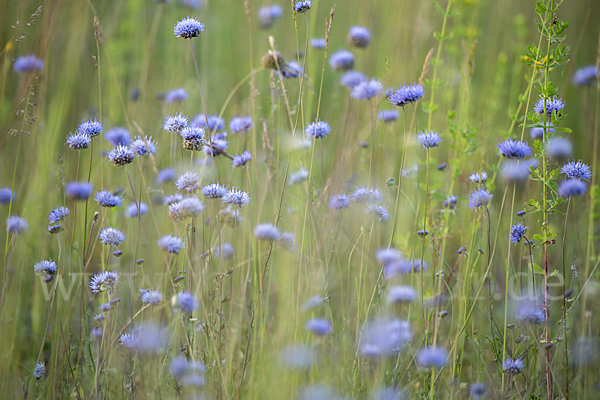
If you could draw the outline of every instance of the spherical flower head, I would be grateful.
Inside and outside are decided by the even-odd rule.
[[[252,161],[252,154],[247,150],[246,150],[240,155],[236,155],[233,157],[232,164],[233,167],[242,167],[246,165],[251,159]]]
[[[572,82],[574,86],[579,87],[586,86],[590,86],[597,80],[598,74],[598,68],[594,65],[590,65],[576,71],[572,78]]]
[[[14,73],[19,73],[34,72],[43,69],[43,61],[34,55],[24,56],[18,57],[13,66]]]
[[[124,333],[120,335],[119,340],[119,344],[125,347],[130,349],[134,349],[138,346],[139,342],[139,338],[134,336],[128,333]]]
[[[184,247],[182,241],[179,237],[168,235],[161,237],[157,242],[158,246],[164,251],[175,254],[179,254],[180,250]]]
[[[96,193],[94,198],[99,204],[101,206],[109,208],[117,207],[121,207],[123,201],[122,197],[105,190],[100,191]]]
[[[537,140],[543,140],[544,136],[544,128],[542,127],[532,127],[530,131],[530,135],[532,139]],[[551,124],[550,126],[546,128],[546,135],[548,135],[548,133],[555,133],[555,129],[554,129]]]
[[[468,196],[468,207],[472,209],[479,208],[488,204],[493,196],[491,195],[489,191],[483,188],[479,188],[472,191]]]
[[[37,362],[34,368],[33,372],[33,376],[38,380],[42,378],[46,371],[45,370],[45,366],[44,362]]]
[[[286,249],[290,251],[294,251],[295,249],[295,237],[294,233],[290,232],[283,232],[278,240]]]
[[[187,92],[184,88],[176,88],[178,89],[169,90],[171,91],[167,92],[164,98],[166,103],[177,103],[185,101],[189,96]]]
[[[64,219],[70,212],[70,210],[66,207],[62,206],[51,210],[48,215],[49,219],[50,222],[53,223],[64,220]]]
[[[84,200],[88,198],[91,194],[93,190],[93,184],[86,182],[71,182],[66,184],[65,190],[66,192],[66,196],[71,199],[80,200]]]
[[[173,195],[166,195],[163,199],[163,205],[168,206],[172,204],[177,203],[182,200],[183,200],[183,196],[181,194],[177,193]]]
[[[396,355],[402,348],[406,342],[412,338],[412,333],[408,322],[397,319],[390,319],[384,318],[370,322],[361,337],[359,347],[362,354],[367,357],[379,357],[391,355]]]
[[[99,308],[101,312],[109,312],[112,308],[112,307],[110,303],[104,303],[100,305]]]
[[[403,286],[397,285],[399,286],[394,286],[389,289],[387,297],[387,304],[396,304],[413,302],[417,300],[417,292],[411,287],[407,286]]]
[[[275,225],[268,223],[258,224],[254,230],[254,234],[258,240],[273,241],[278,240],[281,236],[279,229]]]
[[[560,161],[568,158],[571,156],[573,148],[571,143],[568,139],[560,137],[554,137],[545,142],[545,152],[547,156],[551,159]]]
[[[307,180],[309,176],[309,172],[307,169],[301,168],[299,170],[293,173],[289,176],[287,184],[290,185],[301,183]]]
[[[315,49],[324,49],[326,46],[326,39],[324,38],[314,38],[310,40],[310,45]]]
[[[56,274],[57,270],[57,266],[55,262],[49,259],[48,260],[44,260],[37,262],[34,266],[34,273],[40,276],[52,275]]]
[[[512,243],[515,245],[521,241],[525,233],[526,229],[528,229],[528,227],[524,227],[522,223],[515,223],[511,228],[509,237]]]
[[[173,116],[167,116],[164,121],[162,127],[164,131],[171,132],[179,132],[188,126],[188,117],[184,116],[180,113]]]
[[[321,139],[326,137],[332,131],[329,125],[326,121],[315,120],[315,122],[307,124],[307,126],[305,129],[305,135],[317,139]]]
[[[115,147],[120,145],[125,146],[130,145],[131,139],[129,132],[126,128],[116,127],[111,129],[104,134],[104,139],[111,143]]]
[[[473,400],[480,400],[485,399],[487,394],[487,390],[486,385],[479,383],[475,383],[470,385],[469,390],[469,394]]]
[[[330,65],[332,69],[336,72],[342,72],[352,70],[354,66],[354,54],[346,50],[339,50],[333,54],[330,59]]]
[[[379,112],[377,116],[379,120],[385,123],[396,121],[398,119],[399,115],[398,111],[394,110],[384,110]]]
[[[224,154],[229,145],[226,139],[226,134],[217,134],[212,137],[210,143],[205,144],[203,148],[204,152],[207,156],[215,157]]]
[[[178,190],[183,190],[189,193],[196,191],[199,187],[200,176],[194,171],[188,171],[182,175],[178,175],[175,185]]]
[[[88,120],[82,120],[77,129],[77,132],[90,138],[97,136],[103,132],[103,127],[100,121],[96,119],[92,119]]]
[[[417,362],[419,367],[424,368],[440,368],[444,366],[447,362],[448,352],[443,348],[435,346],[429,346],[431,347],[424,348],[419,351],[416,356]]]
[[[520,182],[525,181],[529,177],[531,172],[529,167],[536,167],[538,163],[536,159],[533,158],[528,160],[509,160],[505,161],[501,164],[500,171],[501,177],[508,182]]]
[[[376,251],[375,255],[378,262],[383,266],[402,260],[402,256],[401,252],[395,249],[391,248],[383,248]]]
[[[195,296],[188,292],[180,292],[177,298],[179,307],[183,312],[192,313],[199,307],[198,303]]]
[[[280,76],[285,79],[292,79],[297,78],[301,75],[303,71],[301,66],[299,65],[297,61],[293,60],[293,61],[287,63],[283,66],[280,66],[281,72],[280,71]]]
[[[363,186],[356,186],[354,192],[350,196],[351,200],[357,203],[378,203],[384,198],[380,190],[375,188],[371,188]]]
[[[206,118],[204,114],[199,114],[192,120],[191,124],[192,126],[201,127],[207,130],[207,119],[208,121],[208,130],[211,132],[217,131],[221,131],[225,129],[225,121],[216,114],[214,115],[210,115]]]
[[[212,183],[205,185],[202,189],[202,194],[208,199],[214,199],[221,198],[226,195],[228,191],[225,185],[223,185],[218,182]]]
[[[76,150],[87,149],[91,142],[91,138],[87,135],[77,132],[75,133],[70,133],[67,138],[66,144],[72,149]]]
[[[456,205],[458,200],[456,196],[452,195],[448,196],[444,202],[444,208],[447,208],[454,209]]]
[[[58,233],[64,230],[64,229],[61,223],[55,223],[57,224],[52,224],[48,225],[48,229],[49,233],[54,234]]]
[[[133,152],[140,156],[151,154],[155,154],[157,151],[157,146],[156,142],[152,140],[152,137],[145,136],[144,138],[139,137],[141,136],[136,136],[134,141],[131,144],[131,148]]]
[[[532,154],[529,145],[523,141],[519,141],[511,139],[509,139],[498,144],[498,148],[501,155],[507,158],[512,159],[521,159]]]
[[[119,145],[107,153],[107,157],[116,167],[123,166],[129,164],[133,162],[135,157],[135,152],[128,146]]]
[[[169,182],[174,180],[176,176],[175,170],[172,168],[166,168],[161,170],[160,170],[157,176],[157,183],[161,184],[164,183]]]
[[[15,234],[25,233],[28,229],[28,224],[26,219],[16,216],[11,216],[7,218],[6,223],[7,226],[6,230],[8,233]]]
[[[141,289],[140,291],[141,297],[141,301],[145,304],[153,305],[157,305],[161,303],[163,296],[161,292],[157,291],[153,291],[149,289]]]
[[[98,236],[101,242],[106,245],[114,246],[118,246],[121,242],[125,240],[125,235],[119,230],[115,228],[109,227],[101,229]]]
[[[419,84],[406,85],[406,84],[389,94],[387,98],[388,102],[396,106],[404,107],[408,104],[415,102],[422,98],[425,93],[423,85]]]
[[[205,206],[198,198],[194,197],[187,197],[177,203],[177,207],[180,214],[183,218],[193,217],[197,216],[204,211]]]
[[[90,279],[90,287],[92,292],[95,293],[107,291],[113,293],[119,280],[119,276],[116,272],[110,271],[101,271],[103,272],[95,273]]]
[[[362,82],[355,87],[353,89],[351,93],[352,97],[359,100],[368,100],[381,94],[383,90],[383,85],[379,81],[375,79],[370,79],[372,80]]]
[[[569,179],[575,179],[584,180],[589,182],[592,176],[590,167],[586,164],[580,160],[576,161],[569,162],[563,165],[561,172],[565,174]]]
[[[420,132],[417,136],[417,140],[422,147],[428,150],[431,148],[437,148],[439,144],[442,140],[439,134],[433,131],[426,132]]]
[[[578,179],[567,179],[560,184],[558,188],[558,195],[563,198],[567,198],[575,196],[580,196],[586,193],[587,189],[587,185],[582,181]]]
[[[234,256],[234,249],[232,245],[228,243],[224,243],[220,246],[216,246],[214,250],[213,251],[213,255],[218,258],[228,259]]]
[[[191,39],[198,36],[204,30],[204,26],[201,22],[196,19],[191,17],[188,17],[176,23],[174,30],[175,36],[180,38],[187,39]]]
[[[484,171],[480,171],[482,172],[475,172],[469,175],[469,179],[474,183],[478,184],[482,184],[486,182],[488,177],[486,172]]]
[[[545,109],[546,111],[546,115],[550,117],[553,114],[560,116],[561,112],[564,108],[565,104],[563,100],[557,97],[550,99],[546,99],[546,105]],[[544,114],[544,98],[539,98],[537,102],[534,107],[534,112],[540,114]]]
[[[308,0],[306,1],[301,1],[295,2],[293,8],[296,13],[304,13],[311,9],[312,3],[313,2]]]
[[[362,72],[350,70],[344,73],[340,78],[340,83],[349,89],[353,89],[361,84],[367,80],[366,76]]]
[[[540,325],[546,321],[546,314],[543,308],[534,303],[526,302],[525,304],[521,305],[518,311],[517,315],[517,319],[522,322],[526,324],[531,324]]]
[[[414,271],[413,262],[403,259],[399,259],[399,260],[391,262],[383,266],[383,274],[386,279],[391,279],[396,277],[405,275]]]
[[[131,218],[137,217],[141,215],[145,215],[149,210],[149,206],[146,203],[140,202],[139,205],[135,203],[130,204],[126,210],[125,212],[125,216]],[[139,206],[139,211],[138,209]]]
[[[359,48],[364,48],[368,47],[371,41],[371,33],[367,28],[359,26],[354,26],[350,28],[347,38],[348,43],[353,46]]]
[[[365,209],[365,213],[372,215],[377,221],[384,222],[388,220],[389,218],[389,212],[387,207],[382,206],[374,204],[369,204]]]
[[[227,191],[227,192],[221,199],[222,202],[226,204],[232,204],[241,207],[245,205],[249,204],[251,199],[248,193],[240,190],[231,189]]]
[[[9,204],[13,199],[14,201],[15,196],[11,189],[7,187],[3,187],[5,188],[0,188],[0,204]]]
[[[181,129],[180,135],[183,140],[182,144],[183,148],[187,150],[200,151],[203,147],[206,142],[204,138],[205,134],[204,128],[196,126],[189,126]]]
[[[329,207],[337,211],[347,208],[351,205],[350,202],[350,198],[347,194],[340,194],[334,195],[330,198]]]
[[[516,359],[512,359],[508,358],[503,362],[503,372],[508,373],[506,374],[516,375],[522,372],[524,365],[521,359],[520,358]]]
[[[252,118],[248,116],[237,116],[231,119],[229,124],[229,128],[232,133],[237,133],[248,132],[253,127]]]
[[[332,330],[331,322],[325,319],[314,318],[307,321],[305,325],[305,329],[310,332],[318,336],[326,336],[330,334]]]

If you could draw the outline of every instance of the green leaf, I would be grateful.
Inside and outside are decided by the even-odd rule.
[[[532,264],[532,269],[535,274],[539,274],[543,275],[545,274],[543,269],[539,266],[536,264]]]

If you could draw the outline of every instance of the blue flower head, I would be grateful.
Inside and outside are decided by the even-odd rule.
[[[130,204],[125,212],[125,216],[131,218],[137,217],[141,215],[145,215],[149,210],[149,206],[145,203],[141,202],[138,204],[134,203]],[[138,209],[139,206],[139,211]]]
[[[140,290],[141,300],[144,304],[157,305],[161,303],[163,296],[161,292],[157,291],[153,291],[149,289],[142,289]]]
[[[90,287],[93,293],[104,292],[104,291],[111,292],[115,290],[116,286],[119,281],[119,277],[118,273],[110,271],[102,271],[94,274],[90,280]]]
[[[111,129],[104,134],[104,139],[108,141],[115,147],[121,145],[126,146],[130,144],[131,140],[129,132],[126,128],[116,127]]]
[[[331,55],[330,61],[330,65],[333,70],[337,72],[342,72],[351,70],[354,66],[354,54],[346,50],[340,50]]]
[[[6,230],[8,233],[15,234],[25,233],[28,230],[29,226],[26,219],[18,216],[11,216],[7,218],[6,223],[7,227]]]
[[[273,241],[277,240],[282,236],[278,228],[272,224],[266,223],[264,224],[260,224],[256,226],[254,230],[254,234],[258,240]]]
[[[210,115],[206,118],[204,114],[199,114],[192,120],[191,125],[194,126],[201,127],[205,129],[207,128],[207,119],[208,121],[208,130],[211,132],[217,131],[221,131],[225,129],[225,121],[216,114],[214,115]]]
[[[351,70],[344,73],[340,78],[340,83],[349,89],[353,89],[368,79],[366,77],[362,72]]]
[[[134,141],[131,144],[131,148],[137,155],[141,156],[151,154],[155,154],[157,151],[157,146],[156,142],[152,140],[152,137],[147,137],[141,138],[140,136],[136,136]]]
[[[312,5],[312,1],[306,0],[308,1],[299,1],[294,3],[294,11],[298,13],[304,13],[310,9]]]
[[[100,121],[93,119],[88,120],[82,120],[77,129],[77,132],[81,134],[86,135],[91,138],[97,136],[103,132],[103,127]]]
[[[232,164],[233,167],[240,167],[245,166],[251,159],[252,161],[252,156],[250,152],[246,150],[240,155],[236,155],[233,157]]]
[[[179,307],[183,312],[192,313],[197,309],[199,305],[195,296],[188,292],[180,292],[177,298]]]
[[[7,187],[3,187],[5,188],[0,188],[0,204],[8,204],[13,200],[15,199],[15,196],[11,189]]]
[[[225,259],[231,258],[234,254],[234,250],[232,245],[228,243],[224,243],[220,246],[216,246],[214,250],[213,251],[213,255],[218,258],[221,257]]]
[[[354,192],[349,196],[353,201],[357,203],[378,203],[384,198],[380,190],[376,188],[371,188],[363,186],[356,186]]]
[[[412,287],[408,286],[396,285],[398,286],[393,286],[389,289],[387,297],[387,304],[396,304],[413,302],[417,300],[417,293]]]
[[[367,28],[359,26],[354,26],[350,28],[347,38],[348,43],[353,46],[360,48],[364,48],[368,47],[371,41],[371,33]]]
[[[182,247],[184,248],[182,240],[178,237],[169,235],[165,235],[160,238],[157,242],[158,246],[164,251],[175,254],[179,254]]]
[[[53,223],[64,220],[64,219],[70,212],[70,210],[66,207],[62,206],[51,210],[48,216],[51,223]]]
[[[221,199],[222,202],[226,204],[232,204],[241,207],[245,205],[249,204],[251,199],[248,193],[240,190],[231,189],[227,191],[227,192]]]
[[[326,39],[324,38],[314,38],[310,40],[310,44],[313,48],[318,49],[324,49],[326,45]]]
[[[571,143],[568,139],[560,137],[553,137],[546,142],[545,147],[545,151],[548,157],[554,160],[564,160],[570,157],[572,153],[573,148]]]
[[[420,132],[417,136],[417,140],[424,148],[428,150],[431,148],[437,148],[439,144],[442,140],[439,134],[433,131],[426,132]]]
[[[482,172],[475,172],[469,175],[469,178],[473,183],[482,184],[486,182],[488,177],[486,172],[484,171],[480,171]]]
[[[180,113],[172,116],[167,116],[164,121],[162,127],[164,131],[171,132],[179,132],[188,125],[188,117],[184,116]]]
[[[91,194],[93,190],[93,187],[92,183],[86,182],[71,182],[66,184],[65,189],[67,197],[72,199],[79,200],[84,200],[88,198]]]
[[[387,98],[388,102],[396,106],[404,107],[408,104],[418,101],[425,93],[423,85],[419,84],[408,85],[404,84],[406,85],[401,86],[395,91],[390,94]]]
[[[440,368],[444,366],[447,361],[448,353],[445,349],[434,346],[424,348],[418,351],[416,357],[419,367],[424,368]]]
[[[521,241],[525,233],[526,229],[528,229],[528,227],[524,227],[522,223],[518,222],[520,223],[516,223],[511,227],[509,236],[512,243],[515,245]]]
[[[317,139],[321,139],[326,137],[332,131],[329,125],[326,121],[315,120],[315,122],[308,124],[305,130],[305,135]]]
[[[331,322],[325,319],[314,318],[307,321],[305,325],[305,329],[310,332],[318,336],[325,336],[331,333],[332,329]]]
[[[229,128],[232,133],[237,133],[248,132],[253,127],[252,118],[248,116],[238,116],[231,119],[229,124]]]
[[[516,375],[522,372],[524,365],[521,359],[520,358],[516,359],[512,359],[508,358],[504,360],[503,365],[503,372],[508,373],[506,374]]]
[[[204,26],[201,22],[196,19],[191,17],[187,17],[181,21],[177,22],[175,26],[174,31],[175,36],[180,38],[187,39],[191,39],[198,36],[204,30]]]
[[[61,223],[55,223],[57,224],[52,224],[48,225],[48,229],[49,233],[54,234],[61,232],[64,228],[63,228]]]
[[[394,110],[384,110],[379,112],[377,116],[380,121],[385,122],[392,122],[397,120],[399,116],[399,115],[398,111]]]
[[[120,230],[111,227],[107,227],[100,230],[98,236],[101,242],[106,245],[113,246],[118,246],[121,242],[125,240],[125,235]]]
[[[374,204],[369,204],[365,209],[366,213],[370,214],[371,215],[377,220],[381,222],[386,222],[389,218],[389,212],[387,207],[382,206]]]
[[[339,211],[343,209],[347,208],[351,205],[349,196],[345,194],[336,194],[338,195],[334,195],[330,198],[329,207],[335,210]]]
[[[408,322],[397,319],[392,319],[382,318],[369,323],[362,336],[359,345],[362,356],[373,358],[398,354],[407,341],[412,338],[412,333]]]
[[[205,144],[203,148],[204,153],[208,156],[215,157],[224,154],[229,145],[226,139],[228,134],[224,133],[225,134],[217,134],[212,137],[210,143]]]
[[[37,362],[34,368],[33,372],[33,376],[37,379],[41,379],[46,372],[45,369],[45,363],[40,361],[41,362]]]
[[[561,111],[564,109],[565,105],[564,101],[559,98],[554,98],[550,99],[546,99],[546,115],[551,117],[553,113],[559,116],[561,115]],[[539,114],[544,114],[544,98],[539,98],[537,102],[534,107],[534,111]]]
[[[598,74],[598,68],[594,65],[590,65],[576,71],[572,77],[572,81],[573,85],[578,87],[585,86],[590,86],[596,81]]]
[[[530,131],[530,135],[532,139],[537,140],[543,140],[544,134],[544,128],[542,127],[532,127]],[[551,133],[555,133],[555,129],[551,125],[546,128],[546,134]]]
[[[364,81],[359,84],[352,90],[351,95],[354,98],[360,100],[368,100],[381,94],[383,90],[383,86],[380,82],[375,79],[372,79],[368,81]]]
[[[180,135],[183,139],[182,143],[182,147],[187,150],[198,151],[202,149],[205,143],[205,132],[202,127],[194,126],[189,126],[184,128],[180,131]]]
[[[166,168],[161,170],[160,170],[157,176],[157,182],[160,184],[174,180],[176,176],[175,170],[172,168]]]
[[[472,191],[468,196],[468,204],[469,208],[474,209],[482,207],[487,205],[490,201],[492,197],[488,190],[483,188],[479,188]]]
[[[516,159],[512,160],[506,160],[501,164],[500,171],[502,178],[508,182],[521,182],[526,180],[530,175],[530,167],[536,167],[538,163],[536,159],[532,158],[527,160],[520,160]]]
[[[91,139],[88,135],[77,132],[75,133],[70,133],[67,137],[66,144],[72,149],[76,150],[87,149],[91,143]]]
[[[133,162],[135,157],[135,152],[128,146],[119,145],[107,153],[107,157],[116,167],[123,166],[129,164]]]
[[[532,154],[529,145],[522,141],[518,141],[511,139],[509,139],[498,144],[498,148],[501,155],[507,158],[512,159],[521,159]]]
[[[49,259],[48,260],[44,260],[37,262],[34,266],[34,271],[37,275],[41,276],[52,275],[56,274],[57,270],[57,266],[55,262]]]
[[[223,185],[218,182],[216,183],[212,183],[205,185],[202,189],[202,194],[208,199],[214,199],[221,198],[226,195],[228,191],[225,185]]]
[[[166,93],[165,98],[166,103],[176,103],[185,101],[188,97],[189,96],[187,92],[184,88],[178,88],[170,91]]]
[[[187,171],[183,175],[179,175],[174,185],[180,190],[184,190],[189,193],[195,191],[199,188],[199,183],[200,177],[196,172],[192,171]]]
[[[13,66],[14,72],[19,73],[39,71],[43,68],[43,61],[34,55],[24,56],[18,57]]]
[[[470,385],[469,390],[469,394],[473,400],[481,400],[486,398],[487,393],[487,389],[486,385],[479,383],[475,383]]]
[[[517,319],[521,321],[526,324],[531,324],[540,325],[546,321],[546,312],[538,304],[530,302],[526,302],[520,306],[517,315]]]
[[[99,192],[96,192],[94,199],[98,202],[100,206],[110,208],[117,207],[121,207],[123,200],[123,198],[110,192],[103,189]]]
[[[569,179],[575,179],[584,180],[589,182],[592,176],[590,167],[586,164],[580,160],[576,161],[569,162],[563,165],[561,172],[565,174]]]
[[[587,185],[582,181],[578,179],[567,179],[560,184],[558,188],[558,195],[563,198],[567,198],[575,196],[580,196],[586,193],[587,189]]]

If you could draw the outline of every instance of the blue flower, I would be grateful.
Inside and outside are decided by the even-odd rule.
[[[295,172],[290,174],[287,183],[288,185],[292,185],[296,184],[301,183],[307,180],[309,176],[309,172],[308,170],[304,168],[300,168],[299,170]]]
[[[207,156],[215,157],[224,154],[229,145],[226,139],[227,135],[226,133],[223,134],[217,134],[212,137],[210,143],[205,144],[203,148],[204,152]]]
[[[123,166],[133,162],[135,157],[134,151],[128,146],[118,145],[107,153],[107,158],[116,166]]]
[[[116,207],[121,207],[123,201],[122,197],[105,190],[100,191],[96,193],[94,199],[98,202],[100,206],[111,208]]]
[[[104,303],[100,305],[99,308],[101,312],[109,312],[112,308],[112,307],[110,303]]]
[[[323,319],[314,318],[307,321],[305,325],[305,330],[309,331],[318,336],[325,336],[331,333],[332,327],[330,321]]]
[[[66,184],[65,190],[68,198],[79,200],[84,200],[88,198],[91,194],[93,190],[93,185],[88,182],[71,182]]]
[[[374,204],[369,204],[365,209],[366,212],[371,215],[377,220],[383,222],[387,221],[389,219],[389,215],[388,208],[383,206],[381,206]]]
[[[278,228],[272,224],[266,223],[264,224],[260,224],[256,226],[254,230],[254,234],[258,240],[274,241],[277,240],[282,236]]]
[[[57,270],[57,264],[53,261],[49,259],[48,260],[44,260],[37,262],[34,266],[34,271],[37,275],[41,276],[52,275],[56,274]]]
[[[152,140],[152,137],[145,136],[144,138],[139,137],[141,136],[136,136],[134,141],[131,144],[131,148],[133,152],[140,156],[151,154],[155,154],[157,151],[157,146],[156,142]]]
[[[340,50],[331,55],[330,61],[330,65],[333,70],[337,72],[350,71],[354,66],[354,54],[346,50]]]
[[[141,300],[144,304],[157,305],[162,301],[163,296],[161,292],[157,291],[153,291],[149,289],[141,289],[140,292],[141,296]]]
[[[179,132],[188,125],[188,117],[184,116],[180,113],[173,116],[167,116],[164,121],[162,127],[164,131],[171,132]]]
[[[562,115],[560,114],[565,105],[563,100],[559,98],[553,98],[551,99],[546,99],[546,112],[547,116],[551,116],[554,112],[557,115]],[[534,111],[539,114],[544,114],[544,98],[539,98],[537,102],[534,107]]]
[[[172,206],[176,206],[176,208],[179,213],[183,218],[194,217],[198,216],[204,210],[205,206],[198,198],[194,197],[187,197],[175,204],[170,206],[170,211]]]
[[[205,129],[207,128],[207,119],[208,121],[208,129],[210,132],[217,131],[221,131],[225,129],[225,121],[216,114],[214,115],[210,115],[206,118],[204,114],[199,114],[192,120],[191,125],[194,126],[201,127]]]
[[[584,195],[587,189],[587,185],[582,181],[578,179],[567,179],[560,184],[558,188],[558,195],[563,198],[566,198],[574,196],[579,196]]]
[[[308,124],[305,129],[305,135],[317,139],[321,139],[326,137],[332,131],[329,125],[326,121],[315,120],[315,122]]]
[[[544,128],[542,127],[532,127],[530,131],[530,135],[532,139],[537,140],[543,140],[544,134]],[[555,131],[556,130],[550,124],[546,129],[546,135],[548,135],[548,133],[554,133]]]
[[[378,203],[384,198],[380,190],[375,188],[371,188],[363,186],[356,186],[354,192],[349,196],[353,201],[357,203]]]
[[[522,223],[516,223],[511,227],[510,231],[510,235],[509,235],[511,242],[515,245],[521,241],[525,233],[526,229],[528,229],[528,227],[524,227]]]
[[[596,81],[598,74],[598,68],[594,65],[590,65],[576,71],[572,78],[572,82],[574,86],[590,86]]]
[[[238,167],[245,166],[251,159],[252,161],[252,156],[250,152],[246,150],[240,155],[236,155],[233,157],[232,164],[233,167]]]
[[[324,49],[326,46],[326,39],[324,38],[314,38],[310,40],[310,44],[313,48],[318,49]]]
[[[189,150],[197,151],[201,150],[206,142],[204,138],[205,134],[204,128],[196,126],[189,126],[184,128],[180,131],[180,135],[183,140],[182,145],[184,149]]]
[[[6,229],[8,233],[16,234],[25,233],[28,229],[28,224],[26,219],[16,216],[11,216],[6,219],[7,229]]]
[[[68,144],[70,148],[75,150],[86,149],[90,146],[91,140],[89,136],[78,132],[74,133],[70,133],[67,137],[67,141],[66,144]]]
[[[447,196],[445,201],[444,202],[444,208],[447,208],[454,209],[458,200],[456,196],[452,195],[448,196]]]
[[[253,127],[252,118],[248,116],[237,116],[231,119],[229,124],[229,128],[232,133],[236,133],[247,132]]]
[[[124,333],[120,335],[119,340],[119,344],[125,347],[130,349],[134,349],[138,346],[139,342],[139,338],[135,337],[131,334],[127,333]]]
[[[43,69],[43,61],[34,55],[24,56],[18,57],[13,66],[14,72],[18,73],[39,71],[39,70]]]
[[[217,183],[212,183],[205,185],[202,189],[202,194],[208,199],[214,199],[221,198],[227,194],[227,190],[226,186],[216,182]]]
[[[77,129],[77,132],[81,134],[86,135],[91,138],[97,136],[103,132],[103,127],[100,121],[93,119],[88,120],[82,120]]]
[[[220,246],[216,246],[214,250],[213,251],[213,255],[218,258],[222,257],[223,259],[227,259],[232,257],[234,253],[234,250],[232,245],[228,243],[224,243]]]
[[[359,347],[362,354],[367,357],[380,357],[390,355],[395,355],[399,352],[406,342],[412,338],[412,334],[409,322],[396,319],[390,319],[384,318],[370,322],[361,337]]]
[[[543,308],[535,303],[527,302],[520,306],[520,309],[518,310],[517,319],[527,324],[531,324],[540,325],[546,321],[546,313]]]
[[[42,361],[38,362],[37,362],[34,368],[33,372],[33,376],[37,379],[41,379],[44,374],[46,373],[45,369],[45,365],[44,362],[40,362]]]
[[[115,147],[121,145],[126,146],[130,144],[131,140],[130,135],[127,129],[120,127],[116,127],[111,129],[104,134],[104,139],[108,141]]]
[[[340,78],[340,83],[349,89],[352,89],[356,87],[367,80],[366,76],[362,72],[351,70],[344,73]]]
[[[204,30],[204,26],[201,22],[196,19],[191,17],[187,17],[181,21],[177,22],[175,26],[174,31],[175,36],[180,38],[187,39],[191,39],[198,36]]]
[[[387,297],[387,303],[389,304],[393,303],[397,304],[400,303],[413,302],[417,300],[417,293],[412,287],[408,286],[403,286],[397,285],[399,286],[393,286],[389,289]]]
[[[358,85],[352,90],[351,96],[359,100],[368,100],[381,94],[383,87],[381,83],[375,79],[370,79],[372,80],[362,82]]]
[[[92,292],[95,293],[107,291],[112,292],[115,290],[116,286],[119,281],[119,277],[118,273],[110,271],[102,271],[94,274],[90,280],[90,287]]]
[[[180,201],[183,200],[183,196],[181,194],[177,193],[173,195],[166,195],[163,199],[163,205],[167,206]]]
[[[170,91],[166,93],[165,98],[166,103],[172,103],[181,102],[185,101],[188,97],[188,95],[187,91],[183,88],[178,88]]]
[[[484,170],[480,172],[475,172],[469,175],[469,179],[474,183],[481,184],[485,183],[487,180],[487,174]]]
[[[530,174],[530,167],[536,167],[538,163],[536,159],[532,158],[527,160],[509,160],[502,162],[500,169],[500,173],[503,179],[509,182],[517,182],[526,180]]]
[[[532,154],[529,145],[522,141],[518,141],[511,139],[509,139],[498,144],[498,148],[501,155],[507,158],[512,159],[521,159]]]
[[[180,190],[184,190],[189,193],[195,191],[199,188],[199,183],[200,177],[196,172],[192,171],[187,171],[183,175],[179,175],[174,185]]]
[[[139,211],[138,209],[138,205],[135,203],[130,204],[125,212],[125,216],[128,217],[132,218],[137,217],[140,215],[145,215],[149,210],[149,209],[148,205],[140,201],[139,206]]]
[[[175,170],[172,168],[166,168],[161,170],[160,170],[157,176],[157,182],[160,184],[174,180],[176,176]]]
[[[581,160],[569,162],[563,165],[561,172],[565,174],[568,178],[573,179],[577,179],[584,180],[589,182],[592,176],[591,170],[589,166],[584,163]]]
[[[399,115],[398,111],[394,110],[384,110],[379,112],[377,116],[380,121],[385,122],[392,122],[397,120],[399,116]]]
[[[402,253],[396,249],[390,248],[383,248],[376,251],[375,255],[378,262],[383,266],[402,260]]]
[[[5,188],[0,188],[0,204],[8,204],[13,200],[15,199],[15,196],[11,189],[7,187],[3,187]]]
[[[437,148],[439,144],[442,140],[439,134],[433,131],[423,132],[421,131],[417,136],[418,143],[422,145],[422,147],[428,150],[431,148]]]
[[[342,194],[333,195],[330,199],[329,206],[331,208],[338,211],[349,207],[350,205],[350,199],[348,195],[342,193]]]
[[[295,12],[300,13],[304,13],[310,9],[312,5],[312,1],[308,0],[306,1],[301,1],[295,2],[293,7]]]
[[[416,358],[419,367],[426,368],[440,368],[444,366],[447,362],[448,352],[444,349],[439,347],[433,346],[429,346],[431,347],[424,348],[418,351]]]
[[[241,207],[245,205],[249,204],[251,199],[248,193],[240,190],[231,189],[222,197],[221,201],[226,204],[233,204]]]
[[[178,237],[169,235],[165,235],[160,238],[157,242],[158,246],[164,251],[175,254],[179,254],[182,247],[184,248],[182,240]]]
[[[395,91],[390,94],[387,98],[388,102],[396,106],[404,107],[408,104],[418,101],[425,93],[423,85],[419,84],[408,85],[404,84],[406,85],[401,86]]]
[[[121,242],[125,240],[125,235],[120,230],[111,227],[107,227],[100,230],[98,236],[101,242],[106,245],[113,246],[118,246]]]
[[[261,26],[264,29],[271,27],[275,19],[280,18],[282,14],[283,10],[279,5],[276,4],[271,6],[265,6],[260,8],[258,14],[258,19],[260,20]]]
[[[349,44],[355,47],[362,48],[367,48],[371,41],[371,33],[367,28],[359,26],[354,26],[350,28],[347,38]]]
[[[483,188],[479,188],[472,191],[468,196],[468,207],[472,209],[479,208],[488,204],[493,196],[489,192],[489,191]]]
[[[51,223],[53,223],[64,220],[64,219],[70,212],[70,211],[67,207],[61,206],[51,210],[48,216]]]
[[[63,228],[61,223],[55,223],[57,224],[52,224],[48,225],[48,229],[49,233],[54,234],[61,232],[64,228]]]
[[[197,309],[199,305],[195,297],[191,293],[187,292],[180,292],[177,299],[179,307],[183,312],[192,313]]]
[[[553,137],[546,142],[545,147],[545,151],[548,157],[555,160],[562,160],[566,159],[570,157],[572,153],[572,144],[568,139],[560,137]]]
[[[281,68],[281,72],[277,71],[277,73],[285,79],[290,79],[297,78],[303,73],[302,68],[298,63],[298,62],[294,60],[292,61],[287,63],[283,66]]]
[[[520,358],[516,359],[512,360],[514,359],[507,358],[503,363],[503,372],[513,375],[516,375],[522,372],[524,365],[521,359]]]
[[[473,400],[481,400],[486,398],[487,390],[486,386],[483,384],[479,383],[475,383],[470,385],[469,390],[469,394]]]

